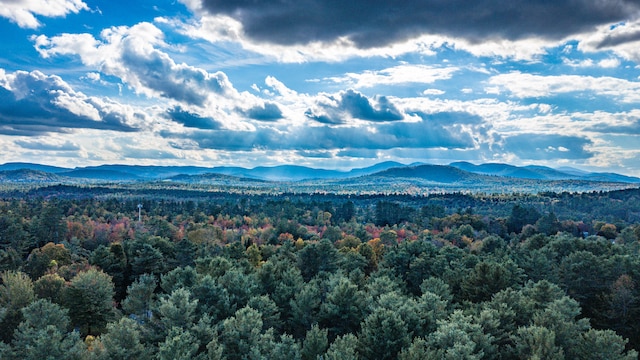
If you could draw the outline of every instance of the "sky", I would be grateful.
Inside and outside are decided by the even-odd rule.
[[[0,0],[0,162],[28,162],[69,167],[109,164],[225,166],[255,167],[288,164],[343,170],[368,166],[384,161],[439,164],[461,161],[575,168],[640,176],[640,3],[635,0],[484,0],[407,0],[403,1],[347,0],[162,0],[156,1]]]

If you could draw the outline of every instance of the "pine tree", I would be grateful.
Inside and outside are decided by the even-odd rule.
[[[101,271],[92,268],[85,272],[78,273],[71,281],[69,286],[65,289],[64,298],[64,304],[70,311],[71,320],[73,325],[79,327],[82,334],[98,335],[104,328],[113,315],[113,307],[114,287],[110,276]]]

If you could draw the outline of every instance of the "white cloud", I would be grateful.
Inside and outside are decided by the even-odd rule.
[[[367,88],[382,85],[392,85],[414,83],[419,83],[430,84],[440,80],[450,79],[454,73],[460,70],[456,67],[438,67],[422,65],[410,65],[404,64],[393,67],[375,71],[365,71],[361,73],[348,73],[341,77],[328,78],[333,82],[345,84],[351,87],[360,88]]]
[[[266,104],[264,100],[248,92],[238,92],[223,72],[210,72],[201,68],[182,63],[176,63],[166,50],[172,47],[165,42],[163,32],[152,23],[140,23],[131,27],[113,27],[102,31],[98,40],[89,34],[64,34],[53,37],[40,36],[33,38],[37,51],[45,58],[54,56],[67,55],[78,56],[84,64],[104,74],[117,77],[137,93],[144,95],[151,99],[169,99],[166,108],[179,105],[187,111],[215,120],[229,129],[242,130],[254,130],[250,117],[258,120],[268,115],[271,120],[277,119],[278,107],[274,104]],[[285,89],[274,82],[274,86]],[[266,114],[267,109],[271,111],[270,115]]]
[[[592,32],[583,34],[577,37],[579,42],[578,49],[582,51],[591,53],[607,51],[611,51],[624,59],[639,62],[640,60],[640,18],[630,22],[617,24],[615,26],[607,25],[601,26]]]
[[[604,59],[598,62],[598,66],[602,67],[603,68],[615,68],[619,66],[620,66],[620,60],[615,58],[610,58],[608,59]]]
[[[87,4],[80,0],[41,0],[37,1],[29,0],[10,0],[4,1],[0,5],[0,16],[7,18],[21,27],[35,29],[42,25],[35,16],[54,17],[60,17],[65,16],[70,13],[77,13],[82,10],[88,10]]]
[[[563,64],[576,68],[588,68],[592,67],[609,68],[615,68],[621,65],[620,59],[614,58],[603,59],[595,63],[592,59],[576,60],[572,60],[567,58],[563,58]]]
[[[488,81],[489,88],[496,87],[507,91],[517,98],[526,98],[545,97],[563,93],[591,91],[599,95],[612,97],[628,103],[636,102],[640,102],[640,82],[634,82],[623,79],[610,77],[599,77],[572,75],[544,76],[518,72],[516,71],[491,77]]]
[[[423,94],[426,95],[434,95],[436,96],[445,94],[445,91],[438,89],[430,88],[432,89],[427,89],[423,91]]]
[[[31,134],[36,135],[55,132],[69,132],[73,129],[98,129],[128,132],[135,131],[144,124],[132,107],[95,97],[91,97],[75,90],[59,76],[53,75],[46,75],[39,71],[28,72],[18,71],[11,73],[1,70],[0,75],[0,86],[6,90],[0,105],[0,133],[11,135]]]

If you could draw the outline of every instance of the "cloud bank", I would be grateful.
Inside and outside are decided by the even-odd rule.
[[[425,34],[437,34],[468,39],[474,42],[494,38],[513,40],[537,37],[556,40],[591,29],[599,25],[637,18],[640,11],[640,4],[631,0],[608,1],[590,0],[570,0],[548,1],[540,0],[488,1],[460,0],[445,1],[433,0],[412,0],[399,3],[381,0],[356,0],[347,2],[333,0],[275,1],[213,0],[183,0],[193,11],[216,15],[223,14],[242,22],[243,30],[250,38],[260,41],[284,45],[307,44],[315,41],[328,42],[341,38],[347,39],[361,48],[379,47]]]

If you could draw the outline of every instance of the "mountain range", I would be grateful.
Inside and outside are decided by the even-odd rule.
[[[517,166],[499,163],[474,164],[467,162],[455,162],[448,165],[413,164],[407,165],[396,162],[383,162],[372,166],[344,171],[312,168],[293,165],[248,168],[236,167],[156,166],[118,165],[108,165],[68,168],[26,163],[7,163],[0,166],[0,183],[45,183],[155,182],[163,182],[193,184],[209,184],[240,185],[249,183],[267,186],[275,184],[291,184],[309,188],[316,186],[351,187],[382,184],[388,188],[398,184],[436,187],[440,186],[457,191],[468,189],[493,189],[502,187],[518,191],[521,186],[530,189],[545,189],[551,183],[554,190],[564,189],[563,184],[579,184],[579,189],[602,188],[599,184],[619,184],[614,187],[635,187],[640,185],[640,178],[613,173],[594,173],[571,168],[555,169],[543,166]]]

